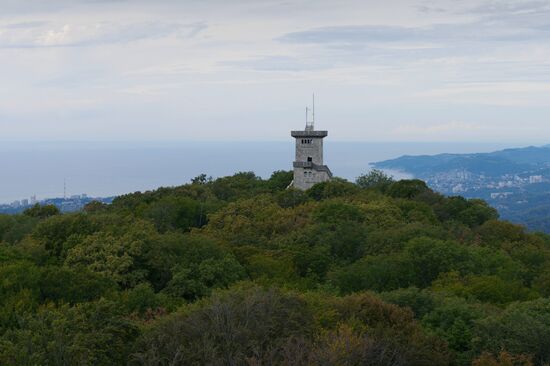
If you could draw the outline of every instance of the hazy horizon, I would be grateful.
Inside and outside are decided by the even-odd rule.
[[[0,145],[0,154],[11,159],[0,159],[0,171],[3,177],[0,181],[0,203],[6,203],[36,195],[38,199],[63,197],[63,182],[66,181],[68,195],[86,193],[92,196],[109,196],[188,183],[190,179],[202,173],[216,177],[230,175],[240,171],[252,171],[266,179],[275,170],[291,170],[294,157],[294,140],[283,141],[216,142],[212,141],[178,142],[161,142],[157,141],[139,142],[72,142],[12,143]],[[347,142],[327,140],[325,144],[325,161],[335,175],[351,180],[370,169],[370,163],[406,155],[489,152],[504,148],[523,147],[529,145],[500,143],[398,142]]]

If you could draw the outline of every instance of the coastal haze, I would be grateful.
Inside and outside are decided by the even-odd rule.
[[[269,177],[274,170],[291,170],[294,156],[294,140],[289,136],[288,141],[242,142],[213,141],[207,142],[75,142],[7,143],[0,145],[0,155],[10,159],[0,159],[0,169],[2,176],[0,183],[0,203],[9,203],[15,200],[28,199],[35,194],[38,199],[63,197],[65,180],[67,196],[85,193],[89,196],[102,197],[183,184],[202,173],[215,177],[230,175],[239,171],[252,171],[263,177]],[[444,152],[467,153],[491,151],[509,147],[511,143],[462,143],[366,142],[331,141],[329,134],[325,146],[325,159],[336,176],[352,180],[370,169],[370,163],[398,157],[402,155],[436,154]]]

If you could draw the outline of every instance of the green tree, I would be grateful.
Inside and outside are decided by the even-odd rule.
[[[392,183],[388,188],[388,193],[391,197],[400,198],[406,198],[410,199],[420,195],[426,192],[430,191],[426,183],[420,180],[415,179],[413,180],[402,180]]]
[[[111,302],[104,300],[81,304],[74,307],[62,306],[58,308],[50,306],[41,307],[36,314],[26,316],[21,319],[18,327],[7,331],[0,337],[0,364],[11,365],[120,365],[125,364],[128,357],[129,348],[138,334],[138,329],[125,319],[121,309]]]
[[[389,176],[380,170],[374,169],[369,172],[369,173],[361,175],[356,178],[356,183],[359,187],[364,188],[376,188],[382,190],[386,189],[390,184],[395,181]]]
[[[193,300],[210,294],[213,289],[222,288],[226,288],[231,284],[246,277],[243,267],[230,255],[226,255],[221,259],[209,258],[197,263],[190,263],[176,267],[172,278],[167,285],[165,292],[173,296],[183,298],[187,300]]]
[[[201,203],[195,200],[189,198],[183,197],[166,196],[150,204],[144,212],[143,216],[151,220],[160,232],[164,232],[177,229],[184,231],[188,231],[193,227],[198,227],[201,223]]]
[[[450,348],[459,353],[462,360],[467,361],[470,356],[470,352],[473,348],[472,341],[475,334],[476,322],[484,318],[485,314],[485,310],[478,305],[470,303],[461,297],[447,297],[436,299],[433,305],[433,309],[427,313],[422,318],[422,324],[443,339],[448,342]]]
[[[260,363],[279,363],[283,355],[281,350],[291,337],[310,336],[312,325],[312,317],[304,302],[296,296],[282,294],[276,290],[264,290],[257,288],[241,290],[233,288],[230,292],[215,295],[201,307],[177,313],[161,322],[149,332],[145,334],[137,344],[132,359],[132,364],[138,365],[169,364],[174,365],[197,364],[243,364],[248,360],[255,359]]]
[[[548,347],[548,341],[550,338],[550,299],[544,298],[526,302],[512,303],[501,313],[489,317],[479,321],[475,341],[476,349],[480,352],[484,350],[497,355],[503,349],[514,354],[519,354],[532,355],[535,363],[539,365],[543,365],[550,362],[550,347]]]
[[[325,199],[345,196],[352,195],[359,192],[360,188],[354,184],[345,180],[341,179],[333,179],[333,180],[315,184],[314,186],[307,190],[307,195],[311,198],[318,201]]]
[[[273,191],[282,191],[288,188],[293,179],[293,171],[284,171],[280,170],[272,173],[271,177],[267,180],[267,184],[269,188]]]
[[[60,214],[60,210],[54,205],[41,205],[37,203],[34,206],[23,211],[23,214],[28,216],[30,217],[45,218],[53,216]]]

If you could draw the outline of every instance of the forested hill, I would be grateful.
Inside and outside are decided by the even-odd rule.
[[[388,169],[401,171],[423,180],[432,188],[444,194],[454,195],[459,194],[465,197],[485,199],[492,206],[496,208],[504,219],[525,225],[531,230],[550,233],[550,146],[509,149],[490,153],[470,154],[443,154],[431,156],[404,156],[396,159],[375,163],[374,166],[380,169]]]
[[[214,180],[199,176],[188,185],[117,197],[111,205],[90,202],[82,213],[60,214],[54,206],[37,206],[18,216],[0,215],[0,365],[447,365],[544,365],[550,363],[550,236],[526,233],[523,228],[497,219],[497,212],[482,201],[443,196],[416,179],[396,182],[376,171],[352,183],[337,179],[317,185],[306,192],[285,189],[292,178],[292,172],[276,172],[266,181],[248,172]]]
[[[531,147],[509,149],[488,153],[462,154],[447,154],[412,156],[406,155],[399,158],[376,163],[375,166],[379,168],[393,169],[397,169],[412,173],[420,177],[428,177],[457,169],[466,170],[473,174],[496,178],[506,175],[515,175],[550,168],[550,145],[539,147],[529,146]]]

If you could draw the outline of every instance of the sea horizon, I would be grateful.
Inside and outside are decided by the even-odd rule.
[[[65,183],[68,196],[85,193],[92,197],[106,197],[188,183],[194,177],[203,173],[214,178],[230,175],[242,171],[251,171],[263,178],[268,178],[274,170],[291,170],[294,157],[294,141],[290,140],[242,141],[179,141],[175,140],[163,141],[13,141],[0,143],[0,153],[10,159],[0,159],[0,171],[2,175],[0,182],[0,203],[4,204],[36,195],[37,199],[63,197]],[[370,170],[372,163],[405,155],[432,155],[442,153],[477,153],[488,152],[509,148],[545,145],[540,143],[488,142],[415,142],[393,141],[349,141],[327,140],[325,144],[325,162],[336,176],[351,180]]]

